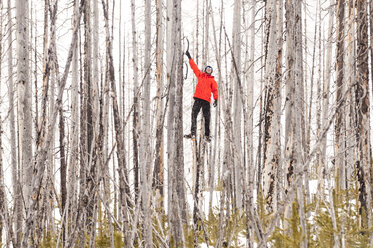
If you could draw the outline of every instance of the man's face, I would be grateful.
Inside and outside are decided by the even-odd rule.
[[[210,75],[212,73],[212,69],[209,67],[206,68],[206,73]]]

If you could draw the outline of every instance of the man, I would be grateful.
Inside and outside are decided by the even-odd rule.
[[[204,72],[201,72],[191,57],[189,51],[186,51],[186,55],[189,59],[189,63],[192,69],[198,80],[194,95],[194,102],[192,110],[192,116],[191,133],[183,136],[190,139],[195,140],[196,135],[196,131],[197,117],[202,107],[202,110],[205,122],[205,134],[204,138],[206,142],[211,142],[210,131],[210,109],[211,93],[213,94],[214,100],[213,106],[216,107],[218,99],[218,87],[216,82],[213,76],[211,76],[213,70],[211,66],[206,66]]]

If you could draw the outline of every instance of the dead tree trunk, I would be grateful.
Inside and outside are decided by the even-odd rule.
[[[242,98],[244,97],[241,93],[239,89],[239,79],[241,72],[241,0],[235,0],[234,6],[233,25],[232,38],[233,48],[232,46],[234,56],[233,60],[237,67],[237,74],[233,68],[232,71],[232,79],[235,83],[234,98],[234,119],[233,123],[234,137],[234,145],[238,153],[241,154],[242,144],[241,140],[242,134],[241,130],[242,114]],[[242,165],[239,165],[235,155],[234,157],[234,161],[235,167],[234,165],[235,191],[236,208],[242,208],[242,177],[241,179],[242,171]]]
[[[30,70],[29,65],[29,23],[28,10],[29,0],[16,0],[16,16],[17,22],[16,26],[17,30],[17,56],[18,60],[17,67],[17,77],[18,99],[18,109],[19,135],[20,157],[22,174],[23,194],[27,207],[31,194],[31,181],[33,172],[32,153],[32,130],[31,101],[31,83],[29,79],[29,74]]]
[[[138,108],[139,110],[138,101],[138,97],[137,93],[138,89],[138,68],[137,45],[137,37],[136,26],[135,5],[135,1],[131,0],[132,32],[132,38],[133,60],[132,58],[133,64],[133,77],[134,97],[133,102],[134,100],[133,121],[133,131],[132,129],[133,137],[133,156],[134,178],[134,184],[136,195],[136,201],[138,194],[139,188],[138,190],[139,180],[139,166],[138,155],[139,157],[138,142],[139,117]]]
[[[266,4],[266,41],[267,39],[266,50],[266,83],[265,110],[264,114],[265,118],[264,131],[264,141],[265,139],[264,148],[264,167],[263,171],[264,179],[263,183],[264,185],[263,190],[264,196],[266,199],[268,213],[272,212],[275,205],[276,198],[274,196],[276,195],[277,173],[280,160],[280,127],[278,122],[280,115],[278,106],[281,102],[279,98],[280,88],[280,83],[281,81],[276,78],[277,74],[277,53],[278,49],[276,44],[277,42],[277,7],[275,1],[268,1]]]
[[[368,48],[368,37],[367,2],[362,0],[357,0],[357,51],[357,83],[355,93],[357,107],[358,111],[357,116],[357,133],[356,133],[358,148],[358,157],[356,163],[357,173],[359,185],[359,199],[361,224],[362,228],[370,228],[372,225],[372,218],[370,209],[372,208],[371,197],[371,149],[369,125],[370,121],[369,104],[369,87]]]
[[[164,170],[164,140],[163,125],[162,121],[163,113],[162,95],[163,89],[163,46],[164,39],[163,16],[163,0],[157,0],[156,5],[157,13],[156,26],[157,30],[156,43],[156,79],[157,83],[156,104],[157,117],[156,136],[156,149],[155,153],[156,157],[154,167],[153,182],[153,186],[160,197],[160,201],[162,200],[164,193]],[[162,205],[161,201],[160,206]]]
[[[8,0],[7,12],[8,20],[9,31],[8,38],[8,87],[9,109],[9,117],[10,137],[12,178],[12,187],[14,198],[14,203],[15,223],[14,227],[16,235],[15,240],[14,247],[20,247],[22,228],[22,222],[23,218],[22,213],[21,190],[21,186],[18,175],[19,168],[17,162],[17,147],[16,140],[17,142],[15,126],[16,128],[15,115],[14,89],[13,78],[13,48],[12,44],[13,40],[13,30],[12,11],[11,0]]]
[[[149,184],[149,173],[151,164],[150,161],[150,126],[150,72],[149,74],[151,63],[150,65],[151,43],[151,0],[145,0],[145,52],[144,65],[146,72],[144,81],[143,102],[143,109],[142,114],[143,116],[141,132],[141,144],[140,155],[143,160],[141,164],[141,172],[140,176],[142,191],[142,209],[144,218],[143,227],[143,237],[145,242],[144,247],[148,248],[152,248],[152,234],[151,211],[150,205],[151,203],[151,196]]]
[[[3,131],[2,124],[2,119],[0,115],[0,244],[4,244],[3,239],[3,232],[5,224],[5,214],[6,216],[5,208],[6,210],[5,205],[7,202],[5,194],[4,172],[3,167],[3,161],[2,150],[3,152],[2,143],[2,135]],[[0,3],[0,40],[3,41],[3,10],[3,3]],[[0,78],[2,78],[3,55],[3,42],[0,45]],[[1,90],[1,85],[0,87],[0,92]],[[8,225],[11,223],[7,223]]]

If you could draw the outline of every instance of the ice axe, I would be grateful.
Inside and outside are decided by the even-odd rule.
[[[188,65],[185,61],[186,67],[186,72],[184,80],[188,79],[187,78],[188,72]],[[185,38],[187,41],[187,47],[186,51],[189,51],[189,41],[187,37],[185,35],[183,39]]]

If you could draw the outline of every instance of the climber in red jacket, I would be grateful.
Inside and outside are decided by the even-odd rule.
[[[205,141],[209,142],[211,141],[209,125],[210,123],[210,109],[211,93],[213,94],[214,100],[213,106],[216,107],[218,100],[218,87],[216,82],[213,76],[211,76],[213,70],[211,66],[206,66],[204,72],[201,72],[191,57],[189,51],[186,51],[186,55],[189,59],[189,63],[192,69],[198,80],[194,95],[194,102],[192,110],[192,115],[191,134],[185,135],[183,137],[194,140],[196,136],[196,127],[197,117],[202,107],[203,114],[205,121],[205,135],[204,137]]]

